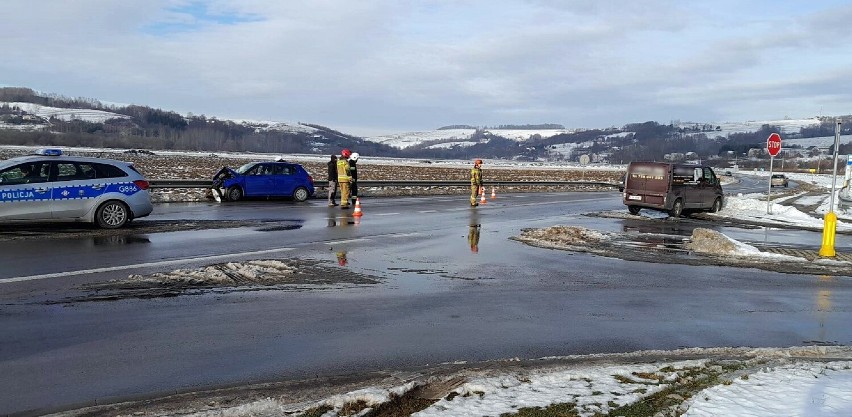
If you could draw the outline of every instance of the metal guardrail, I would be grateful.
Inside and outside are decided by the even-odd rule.
[[[416,180],[407,181],[401,180],[363,180],[358,182],[358,187],[466,187],[470,185],[469,181],[458,180],[448,181]],[[485,186],[496,186],[500,187],[513,186],[594,186],[612,188],[618,188],[621,184],[603,182],[587,181],[486,181]],[[151,188],[211,188],[212,180],[184,179],[156,179],[149,181]],[[314,188],[327,188],[327,182],[314,182]]]
[[[151,188],[211,188],[212,182],[211,180],[198,180],[176,179],[159,179],[157,180],[149,180],[149,184]]]

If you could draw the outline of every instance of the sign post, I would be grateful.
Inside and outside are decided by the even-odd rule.
[[[772,214],[771,205],[772,174],[773,170],[774,158],[780,152],[781,148],[781,136],[777,133],[772,133],[767,140],[767,150],[770,155],[769,185],[768,189],[767,200],[767,214]]]
[[[824,225],[822,245],[819,254],[822,257],[836,257],[835,247],[834,249],[836,231],[837,217],[834,211],[834,201],[836,184],[837,164],[837,160],[839,148],[839,139],[841,122],[837,121],[835,128],[835,137],[833,157],[834,159],[833,174],[833,178],[830,199],[830,204],[828,210],[824,218]]]
[[[585,179],[585,166],[589,164],[591,158],[588,154],[584,154],[579,157],[579,162],[582,167],[583,167],[582,172],[582,179],[580,180],[584,181]]]

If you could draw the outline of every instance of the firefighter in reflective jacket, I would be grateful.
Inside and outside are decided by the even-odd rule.
[[[350,205],[350,167],[347,159],[351,156],[351,151],[347,149],[342,149],[341,156],[337,162],[337,177],[338,183],[341,193],[341,209],[349,209]]]
[[[482,186],[482,173],[481,168],[482,160],[478,159],[474,162],[474,167],[471,171],[471,192],[470,203],[472,207],[478,206],[477,198],[480,193],[480,190]]]

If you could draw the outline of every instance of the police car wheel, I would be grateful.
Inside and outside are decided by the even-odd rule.
[[[303,187],[298,187],[294,192],[293,197],[295,201],[302,202],[306,201],[308,198],[308,194],[309,194],[307,189]]]
[[[125,204],[119,201],[112,200],[114,201],[108,201],[99,207],[96,212],[96,221],[99,227],[109,229],[114,229],[122,227],[128,222],[130,217],[129,210]]]
[[[238,201],[243,198],[243,193],[241,189],[237,186],[231,186],[231,187],[227,189],[227,196],[229,201]]]

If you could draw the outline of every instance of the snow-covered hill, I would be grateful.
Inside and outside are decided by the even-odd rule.
[[[297,123],[273,121],[262,121],[242,119],[229,119],[235,123],[253,128],[257,131],[273,131],[314,134],[318,132],[318,129],[312,127]],[[229,120],[227,119],[220,119],[223,120]]]
[[[62,108],[47,106],[26,102],[0,102],[0,106],[6,105],[11,108],[17,108],[31,115],[36,116],[44,120],[35,120],[30,123],[18,125],[4,124],[0,122],[0,128],[23,130],[31,130],[35,128],[42,128],[47,126],[46,121],[53,117],[64,121],[79,120],[94,123],[101,123],[113,119],[131,119],[131,116],[106,111],[76,108]],[[313,134],[317,132],[316,128],[296,123],[234,119],[221,119],[228,120],[253,128],[258,131],[275,131]]]
[[[728,134],[754,132],[760,130],[763,125],[770,125],[780,127],[782,136],[785,133],[798,133],[801,128],[818,125],[820,124],[820,120],[814,116],[810,118],[773,120],[759,121],[731,122],[710,123],[700,122],[678,122],[677,127],[686,129],[698,127],[708,127],[712,130],[701,132],[710,137],[722,136],[726,138]]]
[[[472,139],[477,129],[438,129],[429,131],[421,131],[366,137],[364,139],[402,149],[429,142],[438,142],[428,148],[448,148],[454,146],[471,146],[481,141]],[[486,129],[479,132],[486,135],[490,134],[517,141],[525,141],[534,137],[547,138],[560,134],[576,132],[575,130],[565,129]]]
[[[461,129],[439,129],[427,131],[419,131],[363,137],[368,141],[380,143],[402,149],[426,143],[428,148],[439,149],[470,146],[487,141],[489,134],[517,141],[525,141],[535,138],[548,138],[561,134],[575,133],[580,129],[488,129],[480,130],[459,128]],[[0,106],[5,105],[18,108],[42,120],[32,120],[23,124],[8,124],[0,121],[0,129],[32,130],[47,127],[47,121],[52,117],[67,121],[80,120],[95,123],[102,123],[111,119],[130,119],[129,116],[107,111],[73,108],[59,108],[24,102],[0,102]],[[762,125],[771,125],[781,127],[783,137],[785,132],[796,133],[803,127],[818,125],[821,121],[815,117],[807,118],[737,122],[676,122],[677,126],[683,128],[698,128],[697,134],[701,133],[710,137],[725,136],[734,133],[753,132],[761,129]],[[295,122],[265,121],[242,119],[223,119],[261,131],[274,131],[300,133],[316,135],[323,134],[318,129]],[[807,147],[814,145],[824,147],[833,142],[833,137],[807,139],[785,140],[788,145],[797,144]],[[568,156],[575,147],[589,146],[588,143],[581,144],[567,143],[554,146],[553,152]],[[627,135],[633,132],[622,132],[617,135]]]
[[[0,102],[0,106],[6,105],[12,108],[16,107],[27,113],[46,119],[55,118],[67,121],[76,120],[81,120],[96,123],[101,123],[107,120],[119,118],[122,119],[128,119],[131,117],[124,115],[105,111],[85,109],[73,109],[52,107],[26,102]]]

